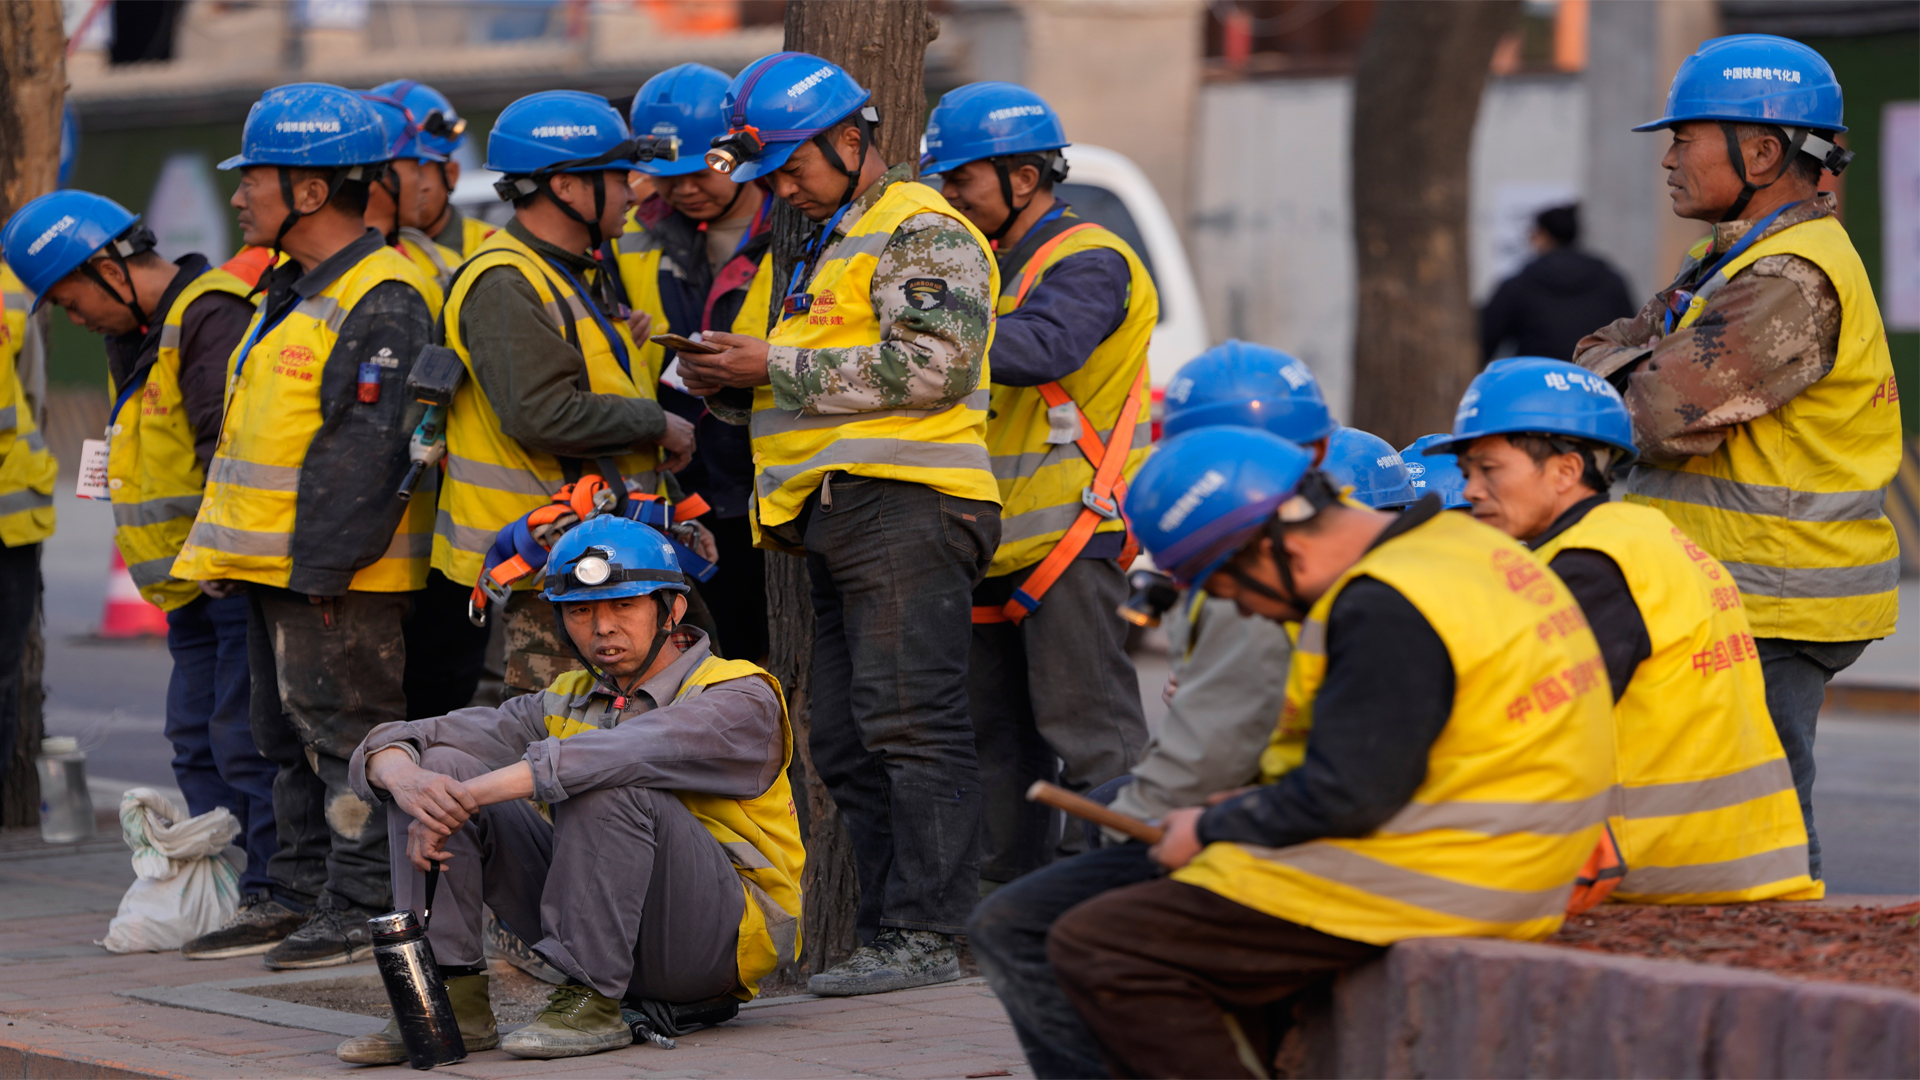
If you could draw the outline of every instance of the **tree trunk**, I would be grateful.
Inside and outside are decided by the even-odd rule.
[[[58,174],[61,116],[66,80],[64,64],[65,46],[61,4],[8,0],[0,5],[0,222],[29,200],[54,190]],[[33,624],[23,661],[19,725],[11,759],[0,762],[0,827],[23,827],[38,824],[39,790],[34,764],[42,736],[42,678],[45,650],[40,628],[42,610],[36,602]],[[44,428],[44,413],[35,419]]]
[[[797,749],[792,772],[808,858],[804,875],[803,960],[789,976],[817,973],[841,961],[859,945],[855,927],[859,888],[851,844],[832,798],[812,768],[809,741],[814,620],[807,567],[800,557],[770,551],[766,554],[771,669],[786,689]],[[842,66],[869,91],[882,119],[876,135],[879,150],[888,165],[917,160],[925,113],[924,51],[940,28],[923,0],[788,0],[784,48],[819,55]],[[813,223],[782,201],[772,210],[774,297],[782,296]]]
[[[1519,0],[1461,0],[1451,3],[1387,0],[1381,3],[1359,59],[1355,77],[1352,137],[1352,193],[1358,276],[1353,423],[1401,447],[1424,434],[1450,430],[1457,402],[1479,367],[1479,342],[1470,292],[1468,250],[1469,159],[1475,123],[1494,47],[1519,18]]]

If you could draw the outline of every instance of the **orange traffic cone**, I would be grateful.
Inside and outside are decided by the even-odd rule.
[[[167,633],[166,614],[141,596],[116,546],[112,552],[107,591],[103,607],[98,636],[104,638],[131,638],[150,635],[163,636]]]

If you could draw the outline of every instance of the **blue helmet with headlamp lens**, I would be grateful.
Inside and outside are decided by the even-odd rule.
[[[703,64],[685,63],[664,71],[645,82],[634,97],[629,116],[631,130],[636,134],[678,140],[679,156],[672,161],[656,160],[639,163],[637,171],[660,177],[691,175],[709,167],[704,156],[715,140],[727,134],[728,127],[721,103],[731,82],[724,73]]]
[[[1298,498],[1312,469],[1312,454],[1297,445],[1264,431],[1238,426],[1199,429],[1165,441],[1148,460],[1129,486],[1124,515],[1155,563],[1182,587],[1199,586],[1276,517],[1304,521],[1320,508]]]
[[[765,176],[782,167],[803,142],[814,140],[826,161],[848,177],[842,206],[851,201],[867,148],[872,145],[872,129],[881,119],[870,104],[871,94],[839,66],[812,54],[784,51],[754,60],[733,79],[722,101],[727,133],[713,140],[705,158],[708,165],[739,183]],[[824,136],[840,122],[852,119],[860,132],[860,152],[851,168]]]
[[[1315,377],[1302,361],[1280,350],[1232,339],[1203,352],[1181,368],[1165,389],[1163,435],[1170,437],[1204,427],[1231,425],[1259,428],[1297,443],[1310,443],[1330,435],[1335,425]]]
[[[652,527],[621,517],[606,514],[586,521],[562,535],[549,552],[542,596],[553,602],[587,602],[649,595],[662,590],[684,592],[689,588],[668,539]]]

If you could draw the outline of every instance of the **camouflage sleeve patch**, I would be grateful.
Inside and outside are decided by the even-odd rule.
[[[770,355],[770,379],[777,406],[817,414],[845,414],[902,408],[943,409],[971,393],[980,385],[993,310],[989,255],[967,230],[943,215],[927,212],[907,219],[894,233],[876,264],[870,300],[883,331],[876,345],[814,350],[775,349]]]
[[[1620,319],[1582,338],[1575,346],[1573,362],[1599,375],[1610,378],[1644,354],[1659,332],[1665,305],[1665,293],[1656,296],[1634,316]]]

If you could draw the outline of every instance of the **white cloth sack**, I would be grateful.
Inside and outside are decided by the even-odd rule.
[[[247,859],[244,852],[229,846],[241,827],[230,811],[222,807],[192,818],[151,788],[134,788],[124,793],[119,810],[124,838],[133,852],[132,865],[138,878],[125,894],[101,944],[112,953],[174,950],[194,938],[222,927],[234,915],[238,900],[238,879]]]

